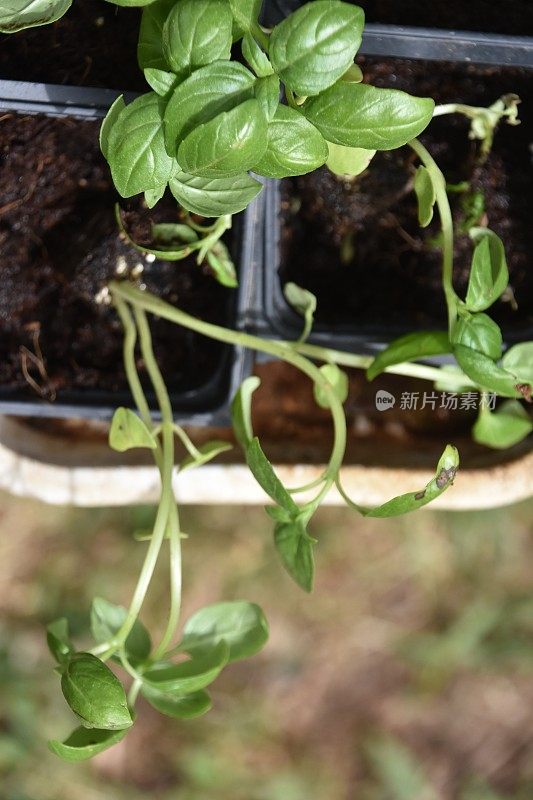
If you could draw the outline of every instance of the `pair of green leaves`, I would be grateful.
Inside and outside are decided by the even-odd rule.
[[[485,228],[474,228],[469,232],[475,244],[470,276],[464,305],[459,307],[459,318],[452,333],[453,351],[458,363],[467,376],[483,390],[497,393],[500,397],[530,399],[533,381],[524,356],[528,349],[518,351],[519,357],[507,354],[500,362],[502,351],[502,335],[499,328],[483,311],[489,308],[501,295],[507,286],[509,277],[503,244],[495,233]]]
[[[142,676],[141,693],[151,705],[165,715],[180,719],[188,719],[204,713],[212,706],[205,688],[213,682],[227,663],[246,658],[258,652],[268,639],[268,624],[258,605],[244,601],[233,601],[209,606],[195,613],[186,623],[178,652],[189,654],[187,660],[176,663],[166,660],[152,664],[148,661],[151,649],[150,637],[143,625],[137,619],[126,641],[124,649],[129,662],[136,665]],[[133,720],[122,685],[111,670],[99,659],[90,653],[76,653],[68,635],[66,620],[59,620],[48,627],[48,644],[62,674],[61,684],[65,700],[83,724],[64,741],[49,742],[50,749],[65,760],[73,762],[88,759],[119,742],[125,735]],[[91,614],[91,628],[97,643],[109,643],[117,635],[127,616],[127,610],[97,597],[93,603]]]
[[[244,601],[233,601],[214,604],[199,610],[187,621],[178,652],[189,654],[190,658],[179,663],[161,662],[148,669],[143,676],[142,694],[151,705],[165,715],[180,719],[191,718],[207,712],[211,706],[211,700],[205,689],[216,679],[226,664],[247,658],[260,651],[268,639],[268,625],[261,609],[255,604]]]
[[[121,407],[115,411],[110,428],[109,437],[109,444],[111,448],[119,452],[125,452],[131,449],[143,448],[154,449],[158,446],[154,435],[134,411]],[[225,441],[213,440],[200,446],[193,455],[187,456],[180,465],[180,471],[187,469],[204,465],[222,453],[231,449],[231,444]]]

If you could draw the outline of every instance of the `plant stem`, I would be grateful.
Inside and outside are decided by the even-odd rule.
[[[293,348],[303,355],[339,365],[366,370],[373,361],[375,357],[349,353],[306,343],[307,344],[295,344]],[[383,372],[436,382],[442,379],[443,375],[442,368],[410,362],[406,362],[402,364],[387,367]],[[457,379],[458,387],[477,385],[465,375],[461,374]],[[453,375],[446,373],[447,382],[453,382]]]
[[[332,480],[331,475],[336,474],[342,462],[346,445],[346,421],[342,404],[336,396],[330,384],[315,365],[295,351],[290,343],[264,340],[247,333],[233,331],[198,319],[177,308],[173,307],[156,297],[127,284],[112,282],[109,287],[113,295],[122,297],[135,307],[139,307],[170,321],[216,340],[229,344],[242,346],[254,350],[272,355],[291,364],[305,374],[316,384],[322,388],[328,398],[334,429],[334,441],[332,451],[326,472],[328,484]]]
[[[269,37],[262,29],[258,22],[253,24],[251,32],[256,39],[259,43],[268,56],[270,42]]]
[[[162,641],[153,654],[154,661],[158,659],[167,648],[174,634],[179,622],[181,603],[181,540],[177,507],[172,492],[172,476],[174,465],[174,438],[175,428],[172,409],[167,389],[153,352],[150,329],[144,311],[137,304],[133,308],[141,343],[141,349],[146,368],[155,391],[162,418],[163,463],[162,476],[163,489],[160,507],[167,503],[167,518],[169,526],[171,557],[171,602],[168,622]],[[159,543],[159,549],[164,541],[162,536]],[[153,540],[157,536],[154,529]]]
[[[137,619],[150,583],[169,522],[171,507],[173,503],[172,485],[172,471],[174,463],[174,434],[171,428],[169,436],[168,425],[162,429],[163,439],[163,449],[158,441],[154,456],[160,472],[162,481],[162,494],[156,517],[153,533],[126,618],[116,636],[102,656],[103,661],[123,646]],[[122,298],[114,294],[113,299],[125,332],[123,348],[124,365],[131,391],[143,420],[149,429],[154,428],[148,404],[138,376],[135,361],[135,349],[137,338],[137,330],[128,307]],[[150,361],[151,339],[149,330],[143,329],[141,336],[141,344],[145,361]]]
[[[287,101],[289,106],[294,109],[298,109],[298,104],[297,104],[295,96],[291,89],[289,89],[286,85],[285,87],[285,93]]]
[[[446,189],[445,179],[441,171],[428,151],[418,139],[412,139],[409,144],[427,169],[432,181],[435,191],[437,204],[440,216],[443,238],[442,253],[443,257],[442,270],[442,280],[447,306],[449,335],[451,336],[455,324],[459,299],[454,290],[453,285],[454,232],[452,215]]]
[[[180,440],[191,457],[195,459],[199,458],[201,454],[200,453],[184,430],[178,425],[174,425],[173,430]]]

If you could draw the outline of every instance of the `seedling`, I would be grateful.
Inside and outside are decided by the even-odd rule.
[[[102,127],[101,147],[109,163],[115,185],[122,198],[143,193],[149,207],[169,188],[182,208],[190,213],[217,217],[241,212],[260,192],[263,186],[253,175],[274,178],[302,175],[330,162],[335,170],[343,164],[368,163],[373,152],[401,146],[420,133],[430,121],[435,106],[431,99],[414,97],[396,90],[380,89],[361,83],[361,72],[354,64],[364,25],[362,9],[336,0],[317,0],[302,7],[266,34],[257,21],[260,3],[255,0],[180,0],[176,3],[157,0],[143,11],[137,58],[151,90],[126,106],[121,97],[114,103]],[[240,41],[241,60],[231,60],[232,45]],[[283,93],[287,104],[279,102]]]

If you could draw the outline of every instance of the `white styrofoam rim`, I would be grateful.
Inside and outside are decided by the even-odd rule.
[[[16,496],[36,499],[51,504],[83,507],[120,506],[157,503],[159,492],[159,476],[154,466],[105,464],[106,445],[90,445],[89,450],[93,457],[96,450],[100,449],[100,464],[76,465],[84,462],[80,453],[71,452],[68,463],[51,463],[54,447],[63,452],[70,446],[62,439],[32,431],[11,420],[0,418],[0,488]],[[533,494],[533,451],[517,460],[485,469],[460,470],[453,487],[432,504],[432,508],[455,510],[487,509],[511,504],[525,499]],[[261,505],[269,500],[245,465],[207,465],[175,477],[174,488],[177,501],[185,504],[214,505],[234,504]],[[343,486],[356,503],[365,506],[378,505],[396,495],[419,490],[432,478],[429,470],[360,466],[345,466],[342,474]],[[318,465],[281,465],[275,468],[283,483],[288,486],[303,485],[314,480],[324,469]],[[24,434],[24,446],[16,450],[5,441],[17,433]],[[332,490],[324,502],[328,505],[342,505],[343,501],[336,490]]]

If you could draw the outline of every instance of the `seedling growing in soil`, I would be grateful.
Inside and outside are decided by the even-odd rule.
[[[362,9],[337,0],[317,0],[302,7],[267,34],[257,22],[261,3],[256,0],[157,0],[144,9],[139,38],[138,61],[151,90],[126,106],[121,97],[113,104],[102,126],[101,144],[119,194],[125,198],[142,193],[151,208],[168,188],[188,216],[225,217],[242,211],[261,191],[262,185],[255,176],[278,178],[306,174],[325,164],[349,171],[367,164],[375,151],[401,147],[427,127],[434,109],[433,100],[364,84],[354,58],[360,45],[364,22]],[[210,247],[203,246],[200,253],[207,256]],[[181,252],[188,250],[184,241]]]

